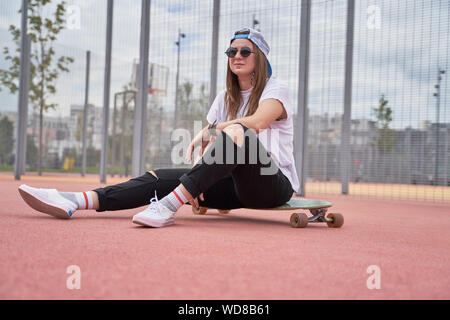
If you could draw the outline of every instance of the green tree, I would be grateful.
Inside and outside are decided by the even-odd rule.
[[[37,164],[38,156],[38,150],[35,143],[35,138],[32,134],[27,134],[26,156],[26,162],[30,167],[35,168]]]
[[[47,5],[51,4],[51,0],[30,0],[28,7],[28,22],[29,26],[28,31],[31,39],[32,47],[30,54],[30,83],[29,100],[33,108],[39,111],[39,140],[38,171],[40,176],[42,174],[43,118],[43,113],[51,109],[56,109],[57,105],[49,102],[49,98],[56,93],[56,80],[58,79],[60,72],[69,72],[68,65],[74,61],[73,57],[62,56],[56,57],[53,45],[54,41],[57,40],[57,36],[65,26],[65,0],[58,4],[57,3],[55,12],[47,18],[43,16],[44,9]],[[3,52],[5,56],[5,61],[9,61],[10,65],[8,69],[4,70],[0,70],[0,83],[7,88],[14,95],[18,89],[18,84],[20,61],[20,40],[21,32],[20,27],[10,25],[9,31],[17,48],[11,52],[9,47],[4,47]]]
[[[209,91],[206,85],[207,84],[202,83],[200,86],[199,93],[199,97],[196,102],[196,113],[201,115],[201,117],[206,118],[206,115],[209,110]]]
[[[12,121],[10,121],[5,115],[0,121],[0,164],[9,164],[12,157],[13,146],[14,142],[14,126]]]
[[[186,81],[180,85],[178,94],[179,98],[179,104],[180,106],[179,111],[181,115],[180,120],[181,126],[188,129],[191,125],[191,121],[192,115],[191,113],[194,100],[193,95],[193,85],[190,81]]]
[[[373,108],[372,111],[376,119],[375,125],[377,128],[378,133],[376,137],[372,140],[372,145],[376,145],[378,150],[382,154],[389,154],[397,143],[397,134],[394,130],[389,127],[392,120],[392,109],[387,106],[388,103],[383,94],[379,100],[379,108]]]
[[[209,94],[206,93],[206,86],[203,84],[200,85],[197,97],[194,97],[194,86],[191,82],[187,81],[181,85],[179,89],[180,105],[180,110],[182,122],[182,126],[187,129],[190,130],[194,128],[194,121],[204,121],[206,117],[209,97]]]

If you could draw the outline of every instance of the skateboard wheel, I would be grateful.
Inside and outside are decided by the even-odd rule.
[[[304,213],[293,213],[290,218],[290,223],[292,227],[299,228],[303,228],[307,226],[308,222],[308,218],[306,214]]]
[[[218,212],[222,214],[227,214],[232,210],[222,209],[218,209]]]
[[[198,215],[202,215],[206,214],[206,213],[208,209],[204,207],[199,207],[198,209],[193,206],[192,207],[192,211],[193,213]]]
[[[342,214],[336,213],[331,213],[327,215],[327,218],[332,220],[331,222],[327,222],[328,227],[333,228],[340,228],[344,223],[344,218]]]

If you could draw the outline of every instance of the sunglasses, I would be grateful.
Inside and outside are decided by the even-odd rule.
[[[238,49],[234,47],[229,47],[225,52],[226,55],[230,58],[234,58],[238,52]],[[250,56],[251,53],[253,53],[249,47],[242,47],[240,51],[240,53],[242,57],[246,57]]]

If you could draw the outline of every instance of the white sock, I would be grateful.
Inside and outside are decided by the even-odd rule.
[[[170,210],[174,212],[176,212],[181,206],[187,202],[188,202],[188,200],[184,195],[181,190],[179,186],[177,188],[167,195],[167,196],[160,200],[161,204],[162,204]]]
[[[84,209],[92,209],[93,207],[93,200],[91,192],[59,192],[61,196],[77,204],[79,209],[83,210]]]

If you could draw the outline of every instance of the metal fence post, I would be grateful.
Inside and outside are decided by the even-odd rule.
[[[104,81],[103,111],[102,134],[102,147],[101,152],[100,175],[100,183],[106,183],[107,165],[108,132],[109,118],[109,100],[110,90],[111,68],[111,60],[112,38],[113,10],[113,0],[108,0],[107,5],[107,21],[106,44],[105,66]]]
[[[351,164],[351,150],[350,146],[351,132],[351,114],[352,92],[352,71],[353,49],[354,23],[355,0],[348,0],[347,9],[347,22],[346,39],[345,72],[344,97],[344,105],[343,124],[341,142],[341,172],[342,194],[349,194],[349,167]]]
[[[133,144],[132,161],[132,176],[138,176],[144,173],[145,169],[146,139],[147,110],[148,92],[148,79],[149,49],[150,19],[150,12],[151,0],[142,0],[141,5],[141,19],[140,42],[140,53],[138,69],[138,77],[137,84],[138,90],[134,118]]]
[[[299,64],[298,74],[299,78],[298,97],[298,107],[296,123],[294,151],[297,172],[300,184],[300,188],[296,195],[305,196],[306,166],[307,139],[308,131],[308,86],[309,64],[309,50],[310,28],[311,4],[311,0],[302,0],[301,7],[300,41]]]
[[[90,64],[90,51],[86,51],[86,67],[85,90],[85,100],[83,116],[82,147],[82,169],[81,176],[85,176],[86,172],[86,165],[87,157],[86,152],[87,126],[88,112],[89,90],[89,86]]]
[[[17,136],[14,169],[14,175],[16,180],[20,180],[21,176],[25,170],[25,154],[27,138],[26,137],[27,124],[28,102],[29,78],[29,61],[30,57],[29,54],[31,45],[30,44],[30,37],[27,33],[28,5],[28,0],[22,0],[21,24],[20,53],[19,95],[18,108],[17,126],[16,130]]]
[[[211,66],[210,85],[209,106],[211,106],[214,101],[215,97],[217,93],[217,74],[218,52],[219,25],[220,15],[220,0],[214,0],[213,11],[213,27],[212,36],[211,59]]]
[[[25,174],[26,164],[27,137],[28,119],[28,101],[30,81],[30,65],[31,43],[31,37],[28,33],[26,36],[25,60],[24,83],[24,104],[23,111],[21,115],[22,119],[22,123],[24,127],[21,131],[21,146],[20,167],[20,173],[21,175]]]

